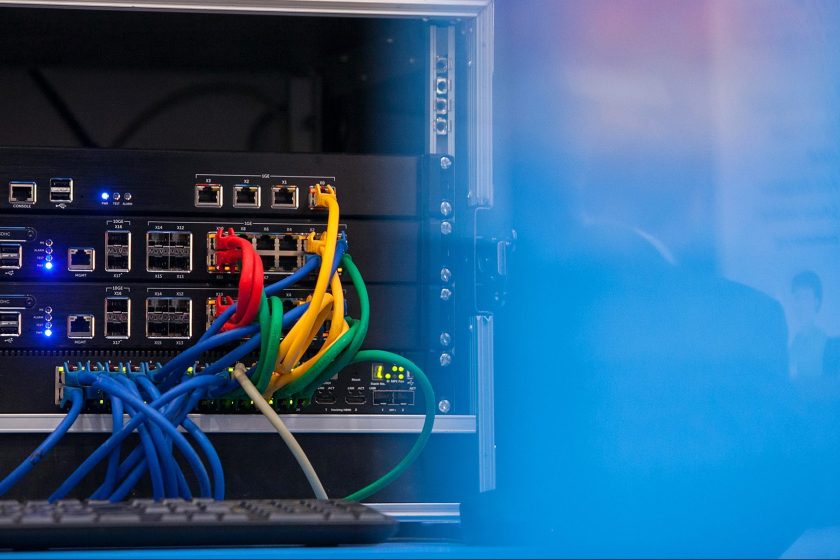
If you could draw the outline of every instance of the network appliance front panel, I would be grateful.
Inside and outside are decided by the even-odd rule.
[[[109,150],[0,149],[0,356],[6,365],[0,412],[54,412],[63,374],[76,368],[155,368],[197,341],[219,313],[220,303],[237,294],[238,270],[217,258],[217,236],[229,231],[252,246],[262,262],[266,286],[291,275],[311,257],[306,244],[325,229],[326,213],[311,201],[312,187],[334,186],[342,208],[339,230],[367,284],[372,314],[365,345],[400,352],[410,357],[429,374],[438,396],[448,402],[447,412],[466,411],[464,381],[451,374],[453,363],[440,360],[440,343],[453,355],[452,314],[451,280],[442,276],[436,262],[441,253],[440,228],[426,202],[428,167],[420,157],[235,154]],[[278,410],[309,414],[417,414],[422,412],[412,373],[387,362],[353,366],[319,388],[312,401],[276,403]],[[314,274],[278,294],[286,311],[304,303],[316,279]],[[255,414],[253,406],[243,402],[200,402],[196,412]],[[433,184],[451,186],[451,170],[437,168]],[[359,305],[355,293],[345,286],[347,311],[355,313]],[[86,408],[91,412],[107,410],[107,402],[91,399]],[[219,355],[209,353],[192,366],[198,368]],[[26,379],[9,373],[25,363]]]

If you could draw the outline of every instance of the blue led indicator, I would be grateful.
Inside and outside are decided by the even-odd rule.
[[[46,329],[44,332],[44,335],[47,337],[51,337],[53,333],[54,332],[50,329]]]
[[[53,267],[53,263],[48,261],[48,262],[45,263],[45,267],[47,270],[51,270]]]
[[[103,201],[105,201],[109,200],[110,196],[110,194],[106,192],[102,192],[100,196]]]

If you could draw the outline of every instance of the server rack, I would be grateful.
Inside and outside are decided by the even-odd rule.
[[[115,10],[127,9],[182,12],[263,14],[273,16],[388,17],[423,19],[428,33],[425,152],[420,165],[426,168],[425,202],[429,212],[427,225],[437,246],[423,263],[424,272],[437,277],[433,284],[436,297],[453,301],[452,333],[437,332],[438,347],[434,348],[441,369],[458,367],[454,374],[465,381],[467,401],[454,407],[445,397],[439,400],[434,433],[463,435],[469,451],[468,467],[477,490],[489,490],[495,486],[494,431],[493,310],[503,297],[502,286],[508,238],[498,233],[494,209],[492,134],[493,10],[492,0],[384,1],[380,2],[287,0],[204,2],[191,0],[176,2],[60,0],[0,0],[0,6],[77,8]],[[410,434],[418,432],[423,417],[412,415],[300,415],[285,417],[291,429],[302,434],[317,434],[318,439],[340,445],[341,434]],[[238,433],[268,432],[268,427],[254,416],[196,415],[196,422],[222,440]],[[46,413],[10,413],[0,410],[0,431],[7,436],[48,432],[56,425],[61,415]],[[448,521],[457,515],[457,503],[419,498],[420,504],[410,505],[394,503],[379,506],[404,517]],[[101,415],[87,414],[73,431],[98,433],[108,431],[108,421]],[[451,445],[431,446],[425,452],[435,463],[464,459],[451,456]],[[452,174],[451,194],[438,182],[442,172]],[[79,436],[81,447],[90,446],[97,436],[85,434]],[[456,249],[446,241],[459,238],[462,243]],[[376,445],[375,437],[366,444],[372,454]],[[452,278],[454,269],[466,277]],[[394,501],[406,501],[407,493]],[[436,495],[447,496],[446,489]]]

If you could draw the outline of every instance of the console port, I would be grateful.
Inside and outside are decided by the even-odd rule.
[[[19,244],[0,244],[0,269],[20,269],[22,266],[22,246]]]
[[[147,272],[190,272],[192,268],[192,234],[187,232],[153,231],[146,234],[147,254],[146,253]]]
[[[331,388],[326,388],[322,387],[317,389],[314,398],[316,404],[327,405],[336,404],[336,398]]]
[[[271,251],[275,251],[275,237],[268,234],[264,234],[259,236],[256,240],[256,250]]]
[[[13,204],[17,203],[32,204],[36,203],[37,190],[37,186],[35,182],[13,181],[9,183],[9,202]]]
[[[259,208],[261,204],[261,190],[259,185],[243,184],[238,184],[234,186],[234,207],[253,208]]]
[[[366,402],[366,397],[364,389],[349,389],[345,397],[345,403],[349,405],[364,405]]]
[[[126,297],[110,297],[105,299],[105,319],[104,334],[106,338],[113,339],[126,339],[130,337],[130,299]]]
[[[95,267],[95,250],[92,248],[69,248],[68,251],[67,267],[69,271],[93,271]]]
[[[195,207],[221,207],[223,202],[222,189],[222,185],[213,183],[199,183],[195,185]]]
[[[281,251],[297,251],[299,248],[298,238],[296,236],[287,234],[282,236],[278,241],[278,249]]]
[[[106,255],[105,270],[111,272],[129,272],[131,267],[130,263],[131,257],[131,232],[122,231],[107,231],[105,234],[105,249]]]
[[[146,301],[146,337],[152,339],[187,339],[191,337],[192,314],[192,299],[183,297],[148,297]]]
[[[50,178],[50,187],[49,198],[50,202],[59,203],[68,203],[73,201],[73,179],[69,178]]]
[[[73,339],[89,339],[93,338],[95,320],[93,315],[83,314],[74,314],[68,316],[67,323],[67,337]]]
[[[18,337],[21,333],[21,312],[4,311],[0,313],[0,337]]]
[[[272,208],[294,209],[298,209],[298,194],[299,190],[297,186],[281,185],[274,185],[272,188]]]

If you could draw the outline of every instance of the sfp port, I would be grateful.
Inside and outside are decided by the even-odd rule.
[[[0,313],[0,337],[18,337],[21,333],[21,312],[4,311]]]
[[[131,244],[131,233],[127,231],[107,231],[105,234],[105,249],[106,255],[105,270],[112,272],[126,272],[130,271]]]
[[[253,208],[259,208],[261,204],[261,189],[259,185],[246,184],[238,184],[234,186],[234,207]]]
[[[92,248],[81,248],[76,247],[68,249],[67,267],[69,271],[93,271],[95,267],[95,250]]]
[[[95,320],[93,315],[85,314],[72,314],[68,316],[67,323],[67,337],[73,339],[91,339],[94,335],[94,326]]]
[[[298,209],[298,196],[299,190],[297,186],[289,185],[274,185],[272,188],[272,208],[289,209]]]
[[[148,272],[190,272],[192,268],[192,234],[187,232],[153,231],[146,234],[147,248],[146,260]]]
[[[125,339],[130,337],[130,299],[126,297],[110,297],[105,299],[105,319],[104,334],[106,338],[113,339]]]
[[[149,339],[187,339],[191,337],[192,314],[192,299],[183,297],[148,297],[146,301],[146,334]]]
[[[372,400],[374,405],[380,406],[393,404],[393,398],[392,391],[374,390]]]
[[[22,246],[19,244],[0,244],[0,269],[20,269],[22,265]]]
[[[222,185],[214,183],[199,183],[195,185],[195,207],[221,207],[223,202]]]
[[[51,178],[49,196],[50,202],[59,203],[63,202],[68,203],[73,201],[73,179],[69,178]]]
[[[37,191],[37,184],[33,181],[13,181],[9,183],[9,202],[13,204],[17,203],[32,204],[36,203]]]

